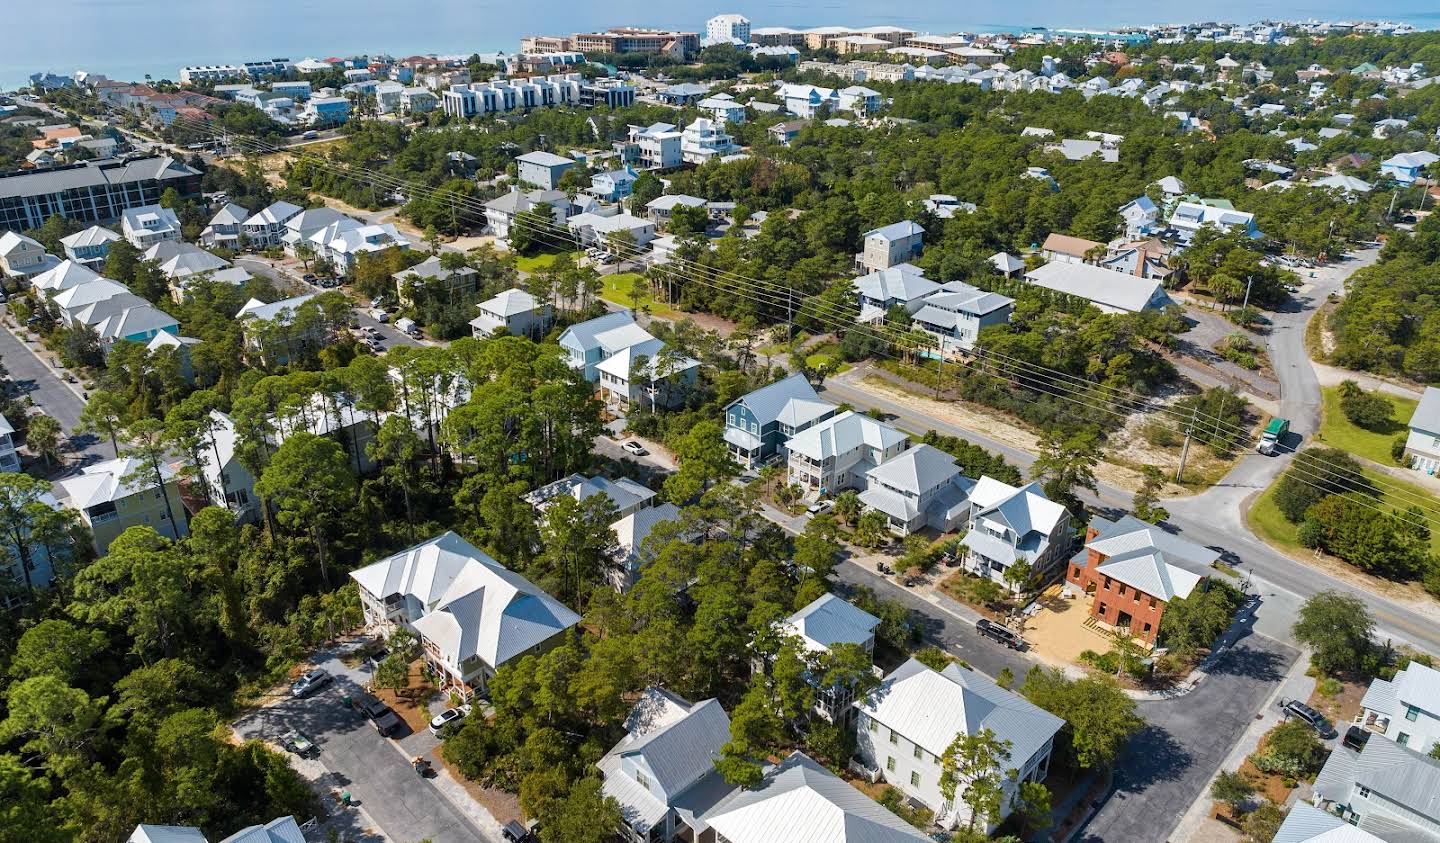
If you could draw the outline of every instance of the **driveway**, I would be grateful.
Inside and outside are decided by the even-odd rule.
[[[347,790],[392,841],[407,843],[428,839],[435,843],[500,843],[497,824],[477,804],[461,801],[468,798],[444,771],[435,779],[420,779],[408,761],[414,755],[434,756],[438,741],[427,732],[404,734],[397,739],[382,738],[359,712],[344,705],[342,696],[359,694],[361,684],[368,680],[369,669],[349,669],[333,652],[315,663],[335,675],[337,680],[307,699],[281,697],[234,724],[235,733],[243,739],[258,738],[274,742],[287,729],[296,728],[314,739],[321,750],[315,761],[326,770],[325,784]]]
[[[281,289],[294,288],[316,293],[324,292],[325,289],[307,282],[284,267],[276,266],[270,262],[256,257],[240,257],[233,262],[252,274],[268,278]],[[417,346],[425,344],[386,323],[380,323],[365,309],[354,305],[353,310],[356,320],[356,324],[363,328],[371,328],[379,332],[383,339],[385,349],[396,345]]]
[[[66,383],[61,379],[60,372],[45,363],[28,347],[13,335],[7,324],[0,332],[0,356],[20,397],[28,397],[35,403],[33,415],[47,415],[56,419],[70,437],[65,446],[66,471],[79,466],[115,457],[108,440],[103,442],[92,434],[74,435],[84,404],[79,386]],[[50,353],[41,351],[48,358]]]

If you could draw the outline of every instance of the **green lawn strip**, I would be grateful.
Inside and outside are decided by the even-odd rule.
[[[562,253],[545,253],[532,256],[519,256],[516,260],[516,267],[519,271],[527,273],[535,273],[549,268]]]
[[[1395,438],[1406,430],[1405,422],[1411,417],[1418,401],[1385,393],[1381,393],[1395,408],[1389,429],[1384,432],[1371,431],[1353,424],[1345,416],[1340,407],[1339,387],[1323,387],[1323,410],[1319,439],[1328,445],[1384,465],[1393,465],[1391,446]]]
[[[1311,552],[1297,541],[1298,525],[1289,522],[1273,502],[1278,480],[1257,499],[1246,516],[1252,531],[1282,548],[1296,553]],[[1378,471],[1363,469],[1364,475],[1381,490],[1380,505],[1387,512],[1398,510],[1402,512],[1418,501],[1431,517],[1440,516],[1440,500],[1422,488]],[[1432,531],[1430,543],[1432,553],[1440,552],[1440,531]]]
[[[836,374],[848,371],[853,367],[849,364],[840,360],[839,349],[839,343],[832,342],[823,344],[809,350],[806,360],[808,366],[814,368],[829,360],[834,360],[840,363]]]
[[[665,304],[656,302],[647,287],[638,299],[632,296],[632,287],[634,280],[643,277],[638,273],[626,272],[602,276],[604,284],[599,294],[602,299],[626,308],[643,309],[647,308],[652,315],[660,317],[675,317],[681,315],[678,311]]]

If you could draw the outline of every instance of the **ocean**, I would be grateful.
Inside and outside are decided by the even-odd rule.
[[[21,86],[32,72],[70,73],[82,69],[122,80],[176,78],[179,67],[284,57],[292,59],[384,52],[397,57],[420,53],[460,54],[517,49],[520,37],[529,34],[563,34],[621,25],[679,28],[702,32],[706,18],[725,11],[745,14],[754,26],[895,25],[926,32],[975,31],[1017,31],[1041,26],[1056,29],[1107,29],[1116,26],[1195,21],[1200,14],[1211,20],[1246,22],[1267,18],[1298,20],[1388,19],[1428,29],[1440,27],[1440,8],[1431,0],[1299,0],[1213,0],[1200,6],[1186,0],[1100,0],[1080,4],[1058,0],[911,1],[904,3],[851,0],[728,0],[721,5],[682,0],[659,4],[637,0],[496,2],[487,0],[156,0],[4,0],[3,20],[9,35],[0,56],[0,90]]]

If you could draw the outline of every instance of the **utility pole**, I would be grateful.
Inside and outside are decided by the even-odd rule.
[[[1248,307],[1248,300],[1250,296],[1253,279],[1253,276],[1247,275],[1246,289],[1242,306],[1242,311]]]
[[[1394,191],[1392,194],[1392,198],[1386,217],[1388,218],[1392,217],[1396,201],[1398,198],[1398,191]]]
[[[1176,483],[1182,482],[1183,474],[1188,455],[1188,451],[1193,437],[1195,423],[1198,412],[1198,406],[1192,409],[1192,417],[1186,428],[1186,433],[1175,478]]]

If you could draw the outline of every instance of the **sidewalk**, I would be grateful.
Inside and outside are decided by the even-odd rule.
[[[63,368],[56,368],[45,355],[49,355],[57,360],[59,355],[53,355],[38,342],[33,342],[22,338],[21,331],[14,321],[14,317],[6,307],[3,317],[0,321],[0,325],[41,364],[49,371],[53,373],[58,381],[83,401],[86,394],[78,380],[74,384],[64,379],[64,374],[70,370]]]
[[[1308,655],[1296,660],[1219,768],[1212,772],[1204,790],[1185,813],[1170,840],[1179,843],[1190,841],[1202,843],[1218,840],[1239,838],[1235,831],[1211,818],[1212,800],[1209,793],[1209,783],[1221,771],[1236,770],[1248,755],[1255,751],[1262,736],[1280,722],[1282,718],[1276,703],[1282,698],[1307,700],[1315,687],[1315,679],[1305,674],[1309,664]]]

